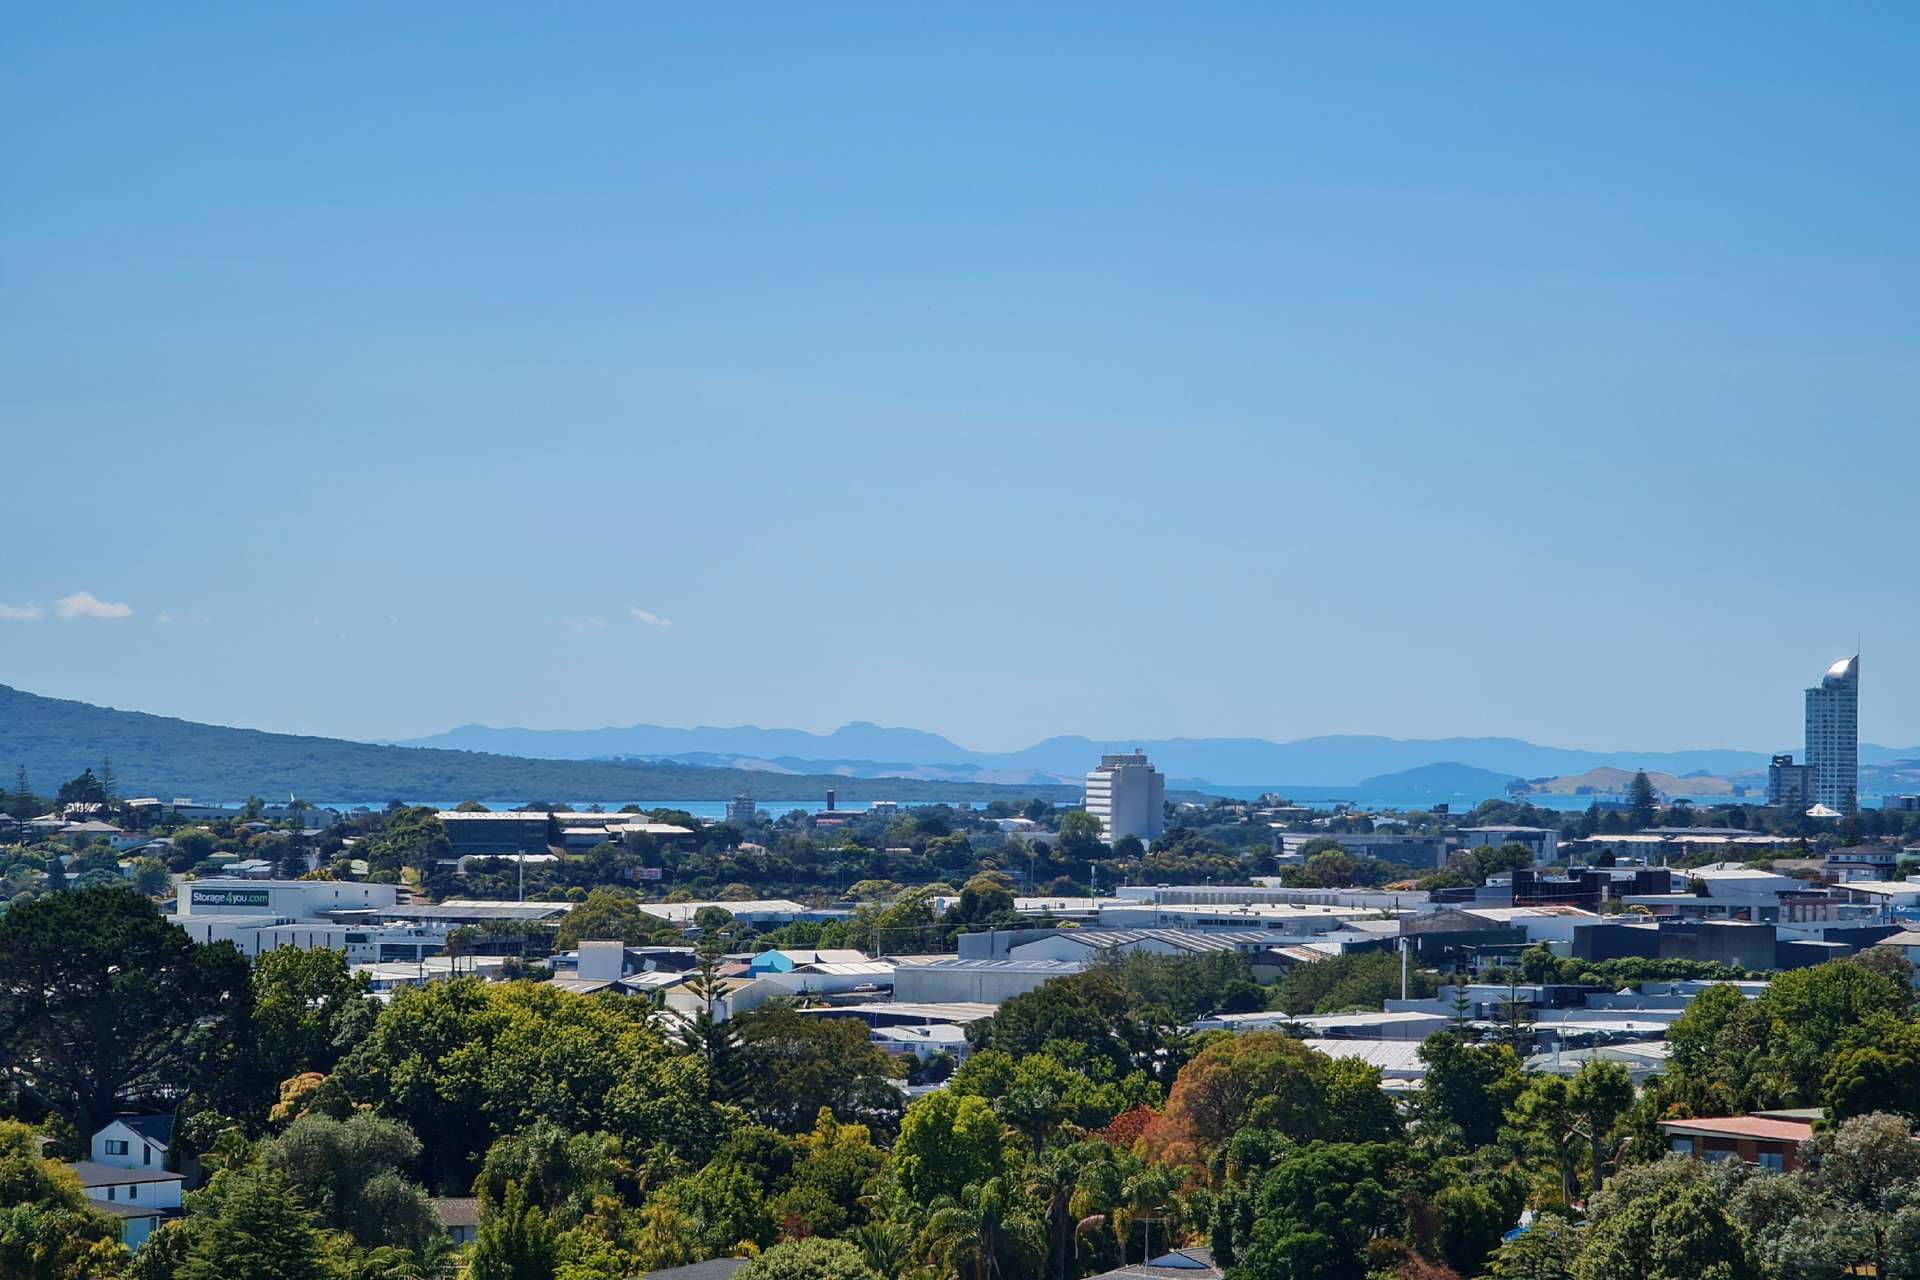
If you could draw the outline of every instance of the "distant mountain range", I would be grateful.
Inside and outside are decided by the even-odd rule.
[[[948,781],[866,780],[832,774],[769,773],[668,764],[515,757],[510,754],[438,749],[420,750],[218,726],[43,697],[0,685],[0,784],[11,789],[15,767],[25,767],[35,791],[45,794],[110,755],[124,794],[232,802],[253,793],[270,799],[292,794],[323,802],[453,802],[461,799],[571,802],[717,801],[747,790],[764,804],[815,807],[831,785],[847,800],[974,801],[1037,796],[1055,801],[1078,800],[1079,788],[1028,785],[1017,789]]]
[[[347,802],[490,800],[614,801],[717,800],[748,790],[764,803],[815,804],[832,785],[846,800],[971,801],[1038,796],[1058,802],[1079,800],[1083,775],[1101,754],[1144,748],[1176,788],[1355,788],[1452,800],[1498,797],[1511,781],[1618,779],[1608,769],[1675,775],[1669,794],[1716,794],[1720,784],[1688,786],[1687,774],[1747,779],[1750,792],[1764,786],[1765,753],[1716,750],[1670,752],[1594,752],[1541,746],[1512,738],[1395,739],[1367,736],[1330,736],[1283,742],[1244,738],[1108,741],[1056,736],[1017,753],[974,752],[936,734],[855,722],[829,734],[751,727],[678,729],[647,725],[580,732],[466,727],[406,744],[377,744],[231,728],[54,699],[0,686],[0,783],[21,765],[42,792],[111,756],[123,787],[132,793],[233,801],[250,793]],[[1920,750],[1861,745],[1863,793],[1920,792]]]
[[[553,759],[632,758],[791,771],[829,772],[851,777],[953,778],[972,781],[1077,783],[1101,754],[1143,749],[1175,786],[1354,786],[1415,770],[1456,771],[1427,775],[1437,791],[1469,790],[1492,780],[1456,772],[1473,769],[1505,781],[1577,775],[1597,768],[1646,769],[1679,776],[1700,772],[1720,777],[1763,775],[1770,759],[1766,752],[1713,749],[1673,751],[1597,751],[1552,747],[1505,737],[1400,740],[1381,736],[1339,735],[1280,741],[1251,738],[1190,738],[1099,741],[1077,736],[1054,737],[1014,752],[975,752],[931,732],[854,721],[827,734],[752,726],[677,728],[643,724],[587,730],[537,730],[470,725],[394,745],[484,751]],[[1863,766],[1920,757],[1920,748],[1897,749],[1861,744]]]

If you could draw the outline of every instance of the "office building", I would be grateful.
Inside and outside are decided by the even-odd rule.
[[[1558,859],[1559,832],[1551,828],[1509,825],[1461,827],[1457,832],[1465,849],[1514,843],[1522,844],[1531,851],[1536,864],[1552,863]]]
[[[1814,786],[1814,767],[1810,764],[1796,764],[1791,754],[1773,755],[1768,772],[1768,806],[1802,813],[1815,803]]]
[[[1130,754],[1102,755],[1099,767],[1087,775],[1085,802],[1086,811],[1100,822],[1102,838],[1108,845],[1130,835],[1149,842],[1163,834],[1165,827],[1164,777],[1153,768],[1141,750]]]
[[[549,815],[544,812],[507,811],[499,812],[472,812],[442,811],[437,814],[447,834],[450,852],[455,857],[477,854],[543,853],[549,848]]]
[[[1859,659],[1857,654],[1832,663],[1819,685],[1805,690],[1805,761],[1813,771],[1814,801],[1845,813],[1858,808],[1858,703]]]
[[[750,794],[740,793],[727,802],[725,813],[725,822],[738,827],[745,827],[754,823],[757,815],[756,802]]]

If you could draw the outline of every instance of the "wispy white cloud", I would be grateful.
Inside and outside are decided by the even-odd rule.
[[[46,616],[45,610],[36,604],[16,605],[0,603],[0,621],[40,621]]]
[[[133,609],[125,603],[102,601],[87,591],[78,591],[58,600],[54,606],[60,618],[68,620],[122,620],[132,616]]]
[[[588,618],[584,619],[566,619],[565,624],[569,630],[578,633],[583,633],[604,630],[607,624],[604,620],[597,618]]]
[[[630,614],[637,620],[646,625],[664,629],[672,626],[671,620],[653,612],[636,606],[629,609]]]
[[[153,621],[160,624],[169,624],[175,622],[177,619],[175,615],[169,611],[162,610],[154,615]]]

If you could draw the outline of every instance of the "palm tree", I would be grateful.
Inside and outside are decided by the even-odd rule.
[[[1027,1167],[1025,1190],[1045,1207],[1043,1215],[1047,1230],[1050,1268],[1061,1280],[1066,1280],[1069,1259],[1073,1252],[1075,1221],[1072,1205],[1078,1186],[1078,1171],[1085,1162],[1081,1149],[1085,1144],[1077,1144],[1071,1148],[1050,1151]]]
[[[1152,1223],[1166,1220],[1167,1205],[1181,1185],[1181,1175],[1165,1165],[1145,1164],[1126,1179],[1121,1190],[1122,1206],[1113,1216],[1124,1264],[1132,1225],[1139,1221],[1145,1225],[1142,1263],[1152,1258]]]
[[[910,1232],[901,1224],[883,1220],[856,1228],[849,1233],[849,1239],[860,1251],[868,1267],[878,1275],[886,1277],[910,1275],[910,1252],[913,1241]]]
[[[996,1177],[966,1187],[957,1201],[944,1196],[937,1202],[921,1238],[921,1253],[955,1280],[984,1280],[1003,1274],[1002,1258],[1036,1261],[1044,1257],[1047,1235],[1043,1219],[1025,1199],[1002,1178]]]

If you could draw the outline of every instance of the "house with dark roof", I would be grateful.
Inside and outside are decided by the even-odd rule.
[[[92,1161],[81,1161],[65,1166],[77,1177],[89,1199],[120,1220],[123,1243],[136,1250],[162,1221],[179,1213],[182,1202],[183,1175],[159,1168],[143,1169],[102,1165]]]
[[[126,1169],[163,1169],[173,1136],[174,1119],[172,1115],[147,1115],[125,1114],[116,1117],[92,1136],[89,1159],[100,1166]]]

